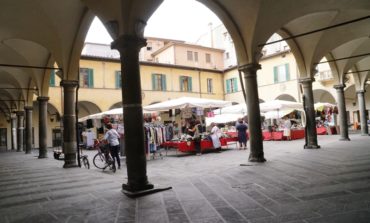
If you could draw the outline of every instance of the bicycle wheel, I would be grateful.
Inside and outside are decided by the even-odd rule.
[[[85,167],[85,168],[89,169],[90,167],[89,161],[87,157],[85,156],[83,157],[82,158],[83,163]]]
[[[93,163],[98,169],[102,169],[106,168],[106,162],[103,154],[102,153],[98,153],[94,156],[93,161]]]

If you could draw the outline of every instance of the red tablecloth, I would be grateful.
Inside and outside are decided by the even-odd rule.
[[[294,129],[296,130],[291,130],[291,138],[292,140],[297,139],[301,139],[305,137],[305,130],[303,129]]]
[[[281,131],[270,132],[266,131],[268,132],[262,132],[263,136],[263,140],[267,141],[274,140],[283,140],[283,132]]]
[[[166,147],[172,147],[177,149],[178,151],[183,152],[195,152],[195,148],[194,143],[193,141],[190,141],[190,145],[188,145],[188,143],[184,141],[170,141],[168,142],[162,143],[161,146]],[[212,141],[208,140],[202,140],[201,143],[201,151],[203,151],[209,149],[214,149],[213,146]],[[236,140],[232,138],[220,138],[221,146],[226,146],[227,144],[227,142],[234,141]]]
[[[326,135],[327,134],[327,130],[326,127],[318,127],[317,129],[316,127],[317,135]]]

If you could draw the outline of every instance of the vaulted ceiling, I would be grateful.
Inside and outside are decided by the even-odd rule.
[[[112,0],[108,1],[94,0],[50,0],[46,1],[42,0],[1,0],[0,6],[0,107],[10,108],[15,106],[20,109],[27,104],[32,105],[33,95],[48,96],[48,84],[51,70],[47,68],[55,65],[62,70],[58,73],[62,79],[77,80],[79,60],[85,37],[93,17],[97,15],[103,22],[114,39],[122,35],[133,35],[142,36],[146,22],[163,1],[143,0]],[[324,57],[334,60],[342,58],[349,58],[331,62],[331,66],[339,82],[343,81],[345,73],[349,71],[359,71],[357,81],[358,88],[364,88],[369,75],[370,61],[369,57],[370,49],[370,0],[331,0],[323,1],[301,0],[297,1],[281,0],[198,0],[213,11],[222,21],[230,33],[235,45],[239,64],[258,63],[263,45],[273,33],[278,33],[285,38],[294,37],[287,41],[296,59],[301,77],[314,77],[316,63]],[[299,37],[294,36],[321,29],[321,31]],[[345,22],[349,24],[331,27]],[[364,18],[358,21],[352,21],[360,18]],[[21,65],[16,67],[7,65]],[[360,57],[352,56],[364,55]]]

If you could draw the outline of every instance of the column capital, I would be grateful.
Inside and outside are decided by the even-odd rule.
[[[79,84],[80,83],[76,80],[63,80],[60,82],[60,86],[65,87],[63,88],[68,88],[68,87],[72,88],[76,88]]]
[[[17,116],[24,116],[24,113],[26,112],[22,111],[17,111],[15,112]]]
[[[313,81],[314,83],[315,79],[311,77],[305,77],[307,78],[302,78],[298,79],[298,83],[305,84],[312,84]]]
[[[246,64],[238,66],[238,70],[243,72],[244,74],[244,78],[256,77],[257,70],[261,69],[261,65],[257,63],[248,63],[250,64]]]
[[[32,111],[33,109],[33,107],[31,106],[24,106],[24,109],[27,111]]]
[[[356,94],[364,94],[365,92],[365,90],[358,90],[357,89]]]
[[[342,90],[347,86],[344,84],[336,84],[338,85],[334,85],[333,87],[338,90]]]
[[[115,49],[121,52],[128,48],[135,48],[138,50],[147,45],[146,39],[144,38],[133,35],[122,35],[111,43],[111,49]]]
[[[37,96],[37,101],[41,101],[40,102],[44,101],[48,101],[49,99],[49,97],[45,96],[39,96],[38,98]]]

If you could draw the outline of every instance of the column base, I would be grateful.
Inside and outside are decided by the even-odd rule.
[[[263,155],[261,156],[253,156],[251,154],[248,160],[250,162],[266,162],[266,160]]]
[[[64,163],[63,168],[72,168],[79,167],[76,161],[76,154],[65,154]]]
[[[304,145],[304,149],[319,149],[322,148],[318,145]]]
[[[350,138],[340,138],[339,141],[351,141]]]
[[[21,150],[16,150],[16,152],[24,152]]]
[[[150,184],[148,184],[141,186],[141,190],[138,190],[138,188],[133,188],[130,186],[126,184],[123,184],[122,187],[122,193],[131,198],[135,198],[151,194],[167,190],[172,189],[172,187],[158,188],[154,189],[154,185]]]
[[[29,151],[26,151],[25,154],[31,154],[33,152]]]
[[[41,154],[43,155],[39,155],[38,158],[41,159],[48,158],[46,154]]]

